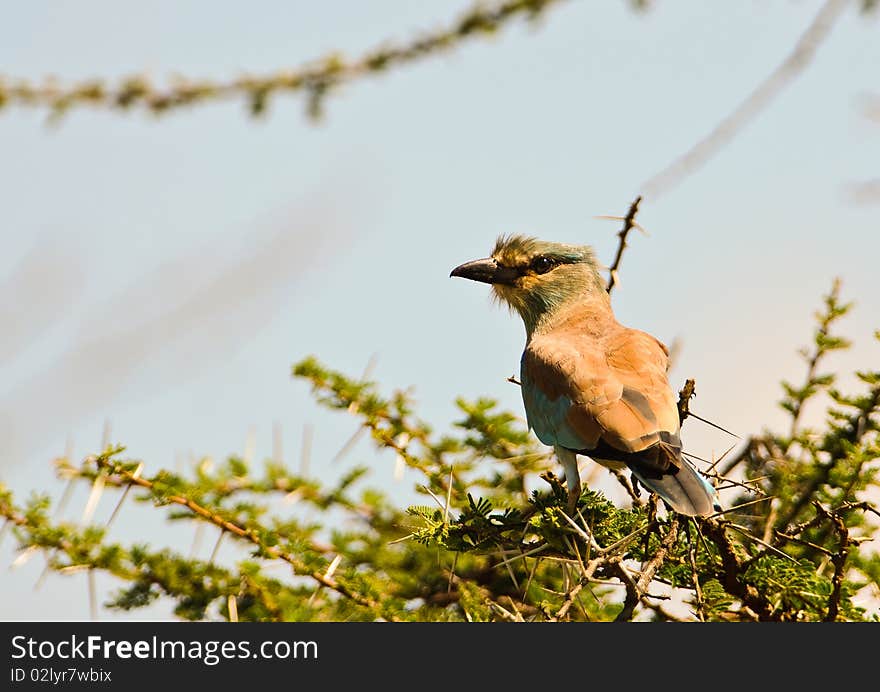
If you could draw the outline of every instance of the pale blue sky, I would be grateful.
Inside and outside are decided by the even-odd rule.
[[[289,378],[290,364],[313,352],[331,366],[355,374],[377,353],[375,377],[388,387],[413,385],[424,417],[441,426],[454,417],[454,397],[489,395],[520,412],[519,392],[504,379],[517,370],[524,332],[518,320],[490,304],[486,287],[447,278],[453,265],[487,254],[499,233],[523,232],[565,242],[593,244],[603,262],[611,262],[618,225],[593,216],[623,213],[644,182],[711,129],[785,56],[822,3],[820,1],[662,3],[647,13],[633,13],[627,2],[565,2],[536,26],[518,23],[490,39],[348,87],[330,98],[324,122],[309,123],[299,97],[279,97],[261,122],[249,120],[241,103],[211,105],[163,117],[75,111],[57,127],[46,127],[44,113],[13,108],[0,111],[0,242],[0,312],[10,328],[0,347],[0,479],[24,498],[33,488],[61,492],[50,463],[71,437],[77,457],[97,451],[105,419],[112,423],[112,438],[147,463],[147,474],[195,456],[241,453],[252,429],[259,459],[271,451],[272,421],[282,422],[286,455],[296,458],[305,422],[315,425],[312,471],[326,479],[340,472],[325,462],[354,428],[353,421],[316,410],[304,384]],[[657,199],[645,199],[639,219],[652,235],[633,235],[613,301],[621,321],[683,345],[672,380],[698,379],[694,410],[744,434],[783,420],[775,406],[780,375],[797,380],[803,371],[794,351],[809,338],[812,313],[836,274],[858,308],[841,326],[857,346],[831,363],[842,368],[876,365],[880,350],[869,334],[880,325],[880,295],[875,286],[880,206],[852,204],[845,186],[880,176],[880,127],[861,115],[859,97],[880,92],[878,16],[862,17],[852,8],[843,16],[813,64],[743,135],[685,183]],[[216,78],[293,66],[338,49],[352,57],[384,40],[442,26],[468,2],[259,2],[57,3],[34,0],[6,8],[0,28],[0,74],[38,80],[51,73],[66,81],[147,71],[158,79],[173,73]],[[9,572],[11,539],[0,546],[0,618],[88,618],[83,575],[53,578],[34,592],[41,558]],[[190,542],[163,529],[157,512],[132,508],[113,529],[116,539]],[[363,445],[345,463],[368,462],[377,467],[369,482],[406,501],[411,483],[393,481],[389,457],[374,458]],[[701,456],[724,451],[728,439],[710,430],[685,426],[685,440]],[[85,499],[84,490],[68,512],[75,517]],[[105,498],[97,516],[106,516],[114,501]]]

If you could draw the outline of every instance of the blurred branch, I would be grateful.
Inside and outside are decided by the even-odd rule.
[[[849,185],[847,189],[847,195],[850,201],[856,204],[875,204],[880,203],[880,179],[877,179]]]
[[[49,363],[0,394],[0,429],[5,443],[0,468],[32,449],[46,435],[63,434],[90,414],[103,410],[140,376],[140,395],[196,373],[246,341],[251,331],[269,322],[280,308],[283,290],[303,280],[326,245],[345,237],[328,217],[324,204],[295,208],[296,226],[286,223],[252,232],[249,247],[230,259],[218,252],[188,253],[141,275],[120,292],[110,294],[103,307],[77,316],[80,328],[70,346]],[[9,290],[9,298],[0,297],[0,316],[11,321],[0,341],[0,362],[41,344],[40,337],[70,309],[66,303],[83,290],[73,279],[84,277],[84,257],[72,254],[62,263],[52,260],[55,251],[43,250],[45,258],[36,253],[2,286]],[[311,230],[322,216],[326,218],[320,234]],[[237,316],[234,330],[227,321],[230,315]],[[68,298],[59,295],[66,289]],[[49,280],[44,274],[54,272]]]
[[[88,106],[121,111],[139,108],[158,115],[185,106],[241,98],[247,102],[252,116],[264,114],[270,98],[278,93],[304,92],[309,116],[316,119],[321,116],[325,98],[331,90],[345,83],[450,50],[466,39],[492,34],[521,15],[533,21],[551,6],[560,4],[563,0],[506,0],[489,4],[480,1],[446,28],[424,34],[409,43],[384,42],[358,59],[349,62],[338,53],[309,62],[300,67],[264,75],[244,76],[228,81],[195,80],[176,76],[166,85],[155,85],[144,75],[131,75],[114,84],[100,78],[69,85],[59,85],[49,78],[40,86],[22,80],[0,78],[0,106],[11,104],[48,109],[55,119],[75,107]]]
[[[0,340],[0,363],[7,363],[26,351],[28,347],[66,317],[78,297],[83,293],[85,286],[85,271],[67,249],[60,246],[58,238],[50,238],[41,242],[27,253],[13,268],[10,274],[0,280],[0,323],[3,329],[3,336]]]
[[[860,99],[862,112],[865,118],[880,124],[880,94],[865,94]]]
[[[810,25],[800,37],[788,57],[778,66],[729,114],[707,135],[670,164],[641,185],[645,195],[656,197],[674,187],[705,164],[735,137],[768,106],[778,94],[806,69],[812,60],[821,44],[826,39],[838,18],[849,4],[846,0],[826,0]]]

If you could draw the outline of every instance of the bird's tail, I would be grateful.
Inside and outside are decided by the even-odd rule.
[[[690,516],[705,516],[721,510],[717,491],[686,459],[682,458],[681,468],[674,468],[671,472],[653,477],[641,473],[634,467],[630,467],[633,474],[646,488],[658,494],[676,512]]]

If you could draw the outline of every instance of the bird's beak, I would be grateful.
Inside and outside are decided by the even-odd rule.
[[[494,258],[485,258],[464,263],[452,270],[449,277],[459,277],[490,284],[512,284],[518,274],[516,270],[500,265]]]

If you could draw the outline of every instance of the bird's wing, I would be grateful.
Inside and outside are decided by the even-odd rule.
[[[621,395],[617,401],[597,412],[597,416],[604,431],[604,440],[613,447],[628,452],[639,451],[659,441],[679,443],[678,436],[680,424],[677,403],[667,380],[668,352],[664,345],[647,333],[631,329],[622,329],[609,340],[606,347],[606,361],[612,377],[621,384]]]
[[[597,339],[583,333],[553,332],[533,338],[523,354],[521,373],[523,396],[529,424],[543,442],[586,452],[607,447],[612,458],[639,452],[658,443],[679,447],[679,423],[676,403],[666,377],[668,353],[661,343],[647,333],[621,327],[609,336]],[[676,462],[677,453],[663,456],[662,465]]]

